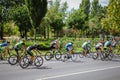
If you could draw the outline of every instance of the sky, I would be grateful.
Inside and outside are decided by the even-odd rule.
[[[68,5],[68,10],[69,12],[72,8],[77,9],[79,8],[79,4],[80,4],[82,0],[61,0],[61,2],[63,2],[67,1]],[[109,2],[109,0],[99,0],[99,3],[103,6],[107,6]],[[90,0],[91,3],[93,0]]]

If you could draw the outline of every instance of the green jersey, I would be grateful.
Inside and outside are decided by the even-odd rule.
[[[26,45],[22,42],[24,41],[21,41],[15,45],[18,49],[21,49],[23,45]]]

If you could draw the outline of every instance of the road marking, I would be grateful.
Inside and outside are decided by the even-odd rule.
[[[74,75],[87,73],[99,71],[108,70],[109,69],[120,68],[120,66],[113,66],[115,67],[110,67],[99,69],[91,70],[80,72],[72,73],[60,75],[53,76],[44,78],[38,79],[35,80],[44,80],[56,78],[64,77]]]

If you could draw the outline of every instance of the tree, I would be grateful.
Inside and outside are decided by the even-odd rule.
[[[116,0],[110,0],[109,3],[106,14],[105,18],[103,18],[101,23],[103,28],[104,29],[105,29],[108,34],[117,35],[120,33],[119,30],[120,32],[120,22],[119,24],[120,18],[120,8],[119,10],[120,6],[120,1]]]
[[[4,24],[4,35],[10,36],[13,35],[18,35],[19,33],[18,32],[18,28],[14,21],[11,21]]]
[[[92,32],[88,34],[92,35],[92,39],[93,38],[97,35],[98,35],[96,32],[96,30],[100,28],[100,23],[98,14],[99,12],[99,8],[100,4],[99,6],[99,0],[93,0],[92,2],[90,15],[89,18],[89,32]]]
[[[91,10],[90,14],[91,12],[90,17],[93,18],[94,18],[96,15],[97,17],[99,5],[99,0],[93,0],[92,3]]]
[[[14,7],[12,8],[10,12],[11,15],[13,15],[13,19],[18,26],[20,34],[20,35],[23,39],[24,37],[27,38],[27,33],[32,27],[30,23],[30,22],[27,9],[25,5],[21,6],[16,7],[18,8]]]
[[[49,28],[50,25],[51,30],[53,30],[54,34],[54,36],[55,38],[59,36],[59,32],[62,30],[63,26],[65,23],[66,12],[65,14],[67,7],[67,3],[65,2],[64,4],[63,2],[61,6],[60,4],[60,0],[54,0],[56,1],[51,1],[49,7],[49,8],[46,15],[44,19],[44,23],[47,22],[45,23],[49,25],[47,27]]]
[[[88,27],[88,18],[89,20],[88,16],[89,18],[90,6],[90,0],[82,0],[82,3],[80,5],[78,10],[72,10],[74,11],[70,13],[67,20],[67,23],[69,27],[74,29],[75,31],[76,32],[78,31],[76,30],[86,31],[86,30]],[[75,33],[75,34],[76,34],[76,33]]]
[[[45,15],[47,10],[47,0],[25,0],[25,3],[28,9],[30,21],[31,21],[31,25],[33,26],[34,30],[34,39],[36,42],[36,28],[39,27],[42,19]]]
[[[88,21],[88,19],[90,11],[90,0],[82,0],[82,2],[79,7],[82,13],[86,15],[85,20]]]
[[[0,39],[4,38],[3,37],[4,29],[4,23],[9,22],[11,20],[11,16],[13,16],[9,14],[9,11],[11,7],[16,6],[16,7],[20,5],[23,5],[24,1],[23,3],[23,0],[0,0],[0,24],[1,22],[0,31]]]

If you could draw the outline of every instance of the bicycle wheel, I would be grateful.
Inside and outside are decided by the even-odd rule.
[[[93,53],[92,57],[95,61],[99,56],[99,54],[95,52],[96,53]]]
[[[92,58],[93,54],[93,51],[92,53],[90,49],[88,52],[87,50],[87,56],[88,58]]]
[[[18,64],[17,63],[18,61],[17,56],[18,55],[11,55],[8,59],[8,63],[12,65]]]
[[[36,56],[38,57],[35,57],[34,61],[34,65],[37,67],[39,67],[43,65],[43,58],[40,56]]]
[[[50,52],[46,52],[45,57],[45,58],[47,61],[51,60],[52,56],[52,53]]]
[[[62,55],[60,51],[57,51],[55,54],[55,58],[56,60],[60,60],[62,56]]]
[[[115,55],[111,52],[109,52],[108,57],[109,60],[113,60],[112,59],[114,56]]]
[[[106,53],[102,52],[100,54],[100,58],[103,62],[105,59],[105,54]]]
[[[30,62],[28,57],[24,56],[26,57],[22,57],[19,62],[20,67],[23,68],[23,69],[28,67],[29,66],[29,62]]]
[[[71,60],[75,62],[77,59],[77,54],[73,53],[72,55],[71,53]]]
[[[82,52],[80,52],[79,55],[80,58],[83,58],[84,56]]]
[[[62,62],[63,61],[64,62],[68,60],[68,54],[66,52],[63,56]]]

